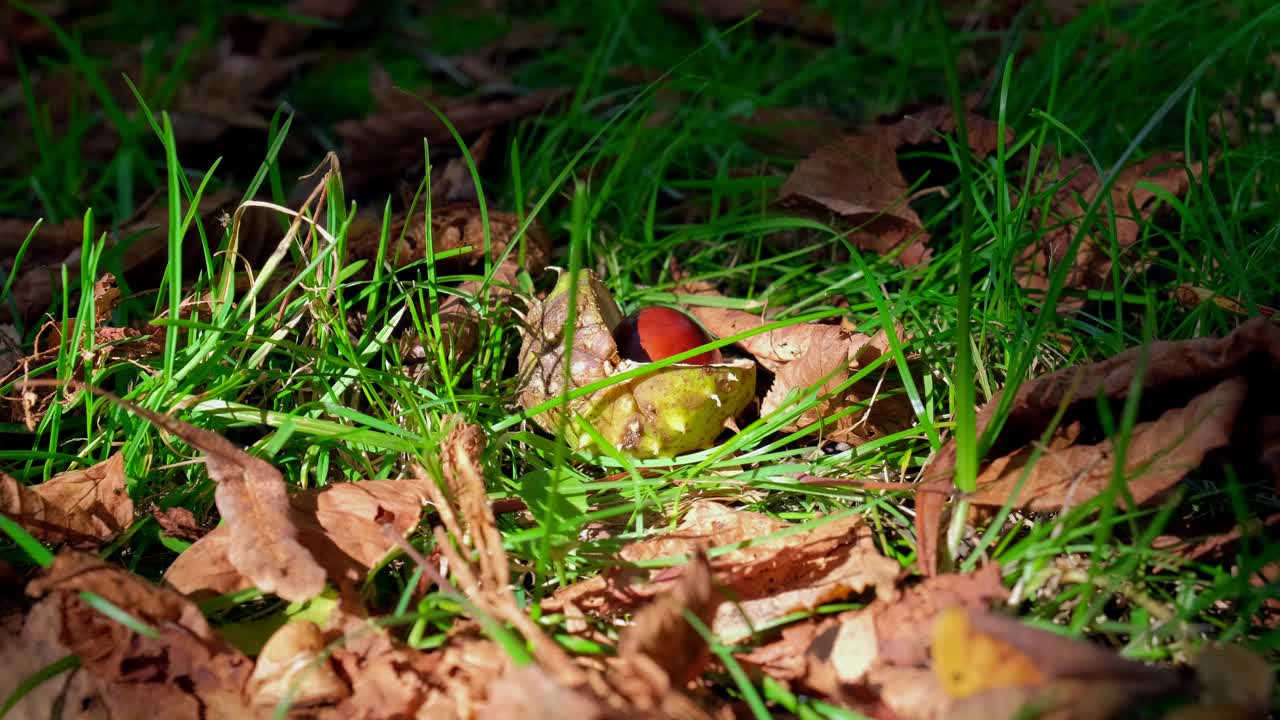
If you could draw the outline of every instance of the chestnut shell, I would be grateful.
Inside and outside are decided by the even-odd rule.
[[[647,365],[620,358],[613,334],[623,317],[607,288],[590,271],[581,271],[577,280],[576,313],[571,348],[566,346],[566,326],[569,315],[570,275],[564,273],[545,301],[530,303],[520,356],[521,386],[518,402],[527,410],[575,389],[603,382],[604,387],[531,416],[535,423],[553,434],[565,430],[566,440],[578,450],[596,445],[595,439],[578,424],[577,418],[587,421],[608,443],[633,456],[665,457],[710,447],[725,425],[755,398],[756,365],[747,359],[699,365],[679,363],[609,383],[612,378]],[[565,358],[571,362],[566,384]]]

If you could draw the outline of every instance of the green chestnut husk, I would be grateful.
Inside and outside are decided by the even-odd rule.
[[[634,457],[668,457],[710,447],[724,427],[749,405],[755,397],[756,365],[750,359],[730,359],[708,365],[674,364],[611,385],[533,416],[534,422],[552,434],[565,427],[568,441],[575,449],[593,449],[596,441],[565,413],[585,419],[608,442]],[[610,293],[591,271],[580,271],[577,282],[575,327],[568,383],[565,374],[565,329],[569,314],[571,275],[562,274],[555,288],[544,301],[530,303],[520,356],[520,404],[527,410],[567,392],[648,365],[620,359],[612,332],[624,317]]]

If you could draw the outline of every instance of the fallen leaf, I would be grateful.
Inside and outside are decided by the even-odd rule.
[[[836,139],[847,125],[826,111],[817,108],[795,107],[771,108],[758,108],[737,123],[747,131],[747,140],[753,147],[762,152],[786,157],[803,158]]]
[[[297,541],[315,560],[328,578],[338,585],[359,582],[395,547],[383,534],[382,525],[389,524],[401,536],[418,525],[426,495],[420,482],[415,480],[379,480],[354,483],[337,483],[288,495],[289,516],[296,529]],[[255,585],[253,579],[233,562],[231,554],[236,542],[232,525],[227,521],[199,539],[172,563],[165,574],[166,581],[180,592],[197,598],[223,594]]]
[[[818,209],[840,216],[856,227],[849,240],[868,250],[883,254],[901,248],[898,258],[903,265],[912,266],[926,262],[931,253],[924,247],[928,240],[922,221],[910,205],[909,185],[898,164],[897,152],[901,146],[934,142],[938,133],[946,134],[955,130],[954,117],[949,107],[937,107],[906,115],[892,123],[866,126],[817,149],[798,164],[780,189],[778,198],[782,204],[803,209]],[[966,119],[967,143],[975,157],[983,157],[996,147],[998,125],[971,112]],[[1010,130],[1005,137],[1013,138]]]
[[[1134,425],[1125,449],[1124,486],[1135,503],[1141,504],[1170,488],[1197,466],[1208,452],[1227,445],[1231,437],[1235,420],[1244,402],[1249,383],[1236,376],[1195,397],[1187,406],[1167,411],[1156,420]],[[1001,506],[1006,504],[1035,511],[1057,511],[1092,499],[1113,485],[1116,451],[1111,439],[1092,445],[1074,445],[1044,452],[1028,471],[1029,448],[993,461],[979,476],[976,491],[965,496],[974,505]]]
[[[179,86],[171,114],[174,135],[177,143],[184,147],[214,143],[232,129],[246,129],[267,132],[271,123],[266,113],[272,104],[268,95],[309,60],[309,56],[270,57],[238,53],[233,50],[229,38],[224,38],[211,56],[200,58],[190,81]]]
[[[348,18],[361,6],[359,0],[294,0],[288,4],[287,12],[290,18],[273,18],[268,23],[256,53],[259,57],[272,58],[285,56],[298,50],[315,30],[315,26],[306,22],[300,22],[293,18],[311,18],[332,23]]]
[[[934,640],[932,646],[933,668],[945,691],[952,697],[964,698],[984,690],[1042,684],[1047,678],[1034,660],[1009,643],[976,630],[967,611],[960,608],[949,608],[938,616],[933,625]],[[1088,645],[1081,645],[1092,660],[1111,659],[1109,655]],[[1029,628],[1024,637],[1027,644],[1035,642]],[[1076,650],[1078,646],[1070,645],[1071,650]]]
[[[23,356],[20,337],[15,326],[11,323],[2,323],[0,327],[0,378],[6,377],[17,364]]]
[[[1063,162],[1060,171],[1067,179],[1054,196],[1046,223],[1049,228],[1034,245],[1027,248],[1020,259],[1017,271],[1021,282],[1028,289],[1044,291],[1056,265],[1065,262],[1072,263],[1063,287],[1084,289],[1109,287],[1112,264],[1118,260],[1127,261],[1126,266],[1144,266],[1146,262],[1128,252],[1138,242],[1141,224],[1159,208],[1161,195],[1147,186],[1153,186],[1176,197],[1183,195],[1207,168],[1203,162],[1185,166],[1182,152],[1168,152],[1154,155],[1122,171],[1111,188],[1110,195],[1114,218],[1105,206],[1100,209],[1074,257],[1065,257],[1086,209],[1101,192],[1101,179],[1096,169],[1088,163],[1074,160]],[[1066,307],[1078,307],[1079,303],[1073,300]],[[1114,230],[1114,251],[1112,236],[1109,230]]]
[[[388,633],[386,629],[365,618],[334,612],[330,619],[341,640],[332,647],[332,663],[338,675],[350,682],[351,692],[336,705],[322,710],[318,717],[328,720],[343,720],[348,718],[417,717],[469,717],[468,709],[473,705],[471,688],[480,687],[502,667],[502,652],[492,641],[478,641],[471,635],[456,634],[442,653],[426,653],[413,651]],[[433,707],[432,697],[446,701]]]
[[[455,271],[482,266],[486,249],[485,224],[478,205],[471,203],[457,203],[433,209],[430,232],[431,252],[436,255],[452,251],[467,249],[465,254],[435,261],[447,271]],[[519,239],[519,245],[508,253],[507,249],[523,222],[514,214],[489,210],[487,214],[489,234],[489,256],[493,262],[510,261],[537,274],[544,270],[550,258],[550,238],[536,219]],[[429,233],[420,213],[409,217],[401,216],[392,223],[389,236],[388,259],[397,268],[428,258],[427,238]],[[362,242],[351,246],[352,256],[372,259],[377,256],[378,236],[374,233],[361,238]]]
[[[220,435],[137,405],[98,388],[84,387],[183,440],[205,454],[208,474],[215,482],[215,500],[224,521],[223,526],[230,537],[228,555],[232,566],[265,593],[274,593],[286,600],[301,602],[318,595],[324,588],[325,570],[298,540],[298,531],[291,519],[285,483],[279,471],[267,462],[246,453]]]
[[[1273,542],[1270,537],[1280,525],[1280,512],[1275,512],[1260,520],[1252,518],[1237,524],[1229,530],[1191,539],[1186,539],[1173,535],[1160,535],[1151,542],[1154,549],[1175,554],[1183,559],[1207,562],[1220,562],[1224,551],[1244,537],[1258,538],[1263,542]]]
[[[934,619],[943,608],[956,604],[979,611],[1008,597],[998,566],[990,565],[970,575],[946,575],[928,579],[900,590],[896,596],[880,598],[863,609],[843,612],[835,616],[819,616],[784,627],[779,638],[736,656],[741,665],[797,687],[807,694],[873,717],[938,718],[950,700],[928,667]]]
[[[947,717],[1011,717],[1019,708],[1035,707],[1044,712],[1052,709],[1065,710],[1068,717],[1083,718],[1110,717],[1118,710],[1150,697],[1176,690],[1184,684],[1178,671],[1129,661],[1095,645],[1022,624],[1016,620],[989,613],[953,607],[941,612],[934,624],[933,669],[944,691],[954,699]]]
[[[754,540],[753,544],[717,556],[712,562],[713,577],[727,599],[717,607],[711,628],[719,637],[739,641],[755,627],[791,613],[810,610],[874,587],[878,595],[890,594],[900,568],[896,562],[878,554],[861,516],[852,515],[819,524],[807,531],[765,541],[758,539],[788,528],[788,524],[762,514],[732,509],[707,499],[694,502],[677,528],[653,539],[634,543],[623,548],[619,555],[628,562],[693,554],[700,548],[721,546]],[[604,617],[614,616],[662,592],[679,574],[653,572],[646,578],[615,570],[562,589],[543,606],[555,610],[565,603],[572,603],[584,611]]]
[[[89,468],[64,472],[39,485],[28,487],[0,471],[0,511],[11,517],[40,540],[54,544],[66,544],[79,548],[99,547],[117,537],[133,523],[134,507],[126,489],[123,456],[118,453]]]
[[[960,607],[972,610],[984,610],[1009,598],[1009,592],[1003,584],[999,565],[991,563],[974,572],[966,574],[944,574],[929,578],[905,590],[900,598],[891,603],[878,603],[872,606],[878,643],[879,658],[884,663],[905,667],[922,666],[927,662],[932,641],[929,633],[938,614],[946,607]]]
[[[162,510],[153,504],[151,513],[165,534],[175,538],[194,542],[206,534],[208,530],[201,526],[189,509],[182,507],[173,507]]]
[[[350,694],[350,689],[336,672],[326,651],[328,644],[320,628],[310,621],[287,622],[269,638],[261,649],[246,688],[246,694],[257,707],[273,709],[286,699],[291,707],[305,708],[317,705],[335,704]]]
[[[684,567],[680,578],[671,589],[638,611],[618,640],[618,653],[621,658],[632,658],[638,655],[646,656],[665,672],[674,688],[683,687],[703,672],[710,658],[707,641],[686,617],[686,613],[693,615],[705,626],[709,626],[722,599],[713,587],[710,563],[704,553],[699,553]]]
[[[1274,691],[1275,675],[1268,660],[1260,655],[1242,647],[1217,645],[1206,648],[1195,656],[1193,663],[1199,688],[1198,706],[1205,714],[1201,717],[1212,718],[1236,717],[1245,718],[1265,718],[1271,710]],[[1174,715],[1179,720],[1189,720],[1182,715]]]
[[[451,58],[452,62],[473,81],[490,86],[511,85],[510,71],[519,61],[527,57],[535,57],[538,52],[551,47],[559,38],[559,32],[553,24],[527,21],[517,25],[501,37],[476,49]]]
[[[385,70],[375,67],[372,82],[376,108],[367,118],[338,122],[333,128],[342,141],[341,163],[344,169],[344,184],[352,188],[365,188],[384,178],[399,178],[423,161],[423,138],[434,148],[455,147],[456,141],[446,125],[420,98],[395,88]],[[542,112],[566,95],[565,90],[549,89],[514,97],[472,97],[457,99],[430,97],[462,137],[469,140],[487,131],[501,127],[521,118]]]
[[[1015,505],[1036,510],[1054,510],[1089,499],[1110,486],[1115,451],[1111,439],[1087,446],[1063,435],[1076,422],[1096,423],[1095,403],[1100,396],[1116,402],[1125,398],[1136,374],[1141,372],[1143,397],[1138,420],[1126,451],[1126,489],[1137,502],[1149,499],[1175,484],[1211,450],[1229,444],[1236,456],[1270,470],[1267,459],[1280,439],[1265,433],[1267,410],[1249,400],[1254,388],[1267,387],[1280,365],[1280,327],[1259,317],[1242,325],[1227,337],[1155,342],[1145,347],[1136,347],[1094,364],[1069,367],[1020,384],[1002,429],[989,454],[993,458],[980,469],[979,489],[971,498],[978,504],[1002,505],[1014,494],[1033,446],[1061,404],[1068,408],[1059,435],[1031,471]],[[921,572],[927,576],[937,572],[937,541],[946,493],[953,488],[956,453],[955,441],[947,441],[925,472],[916,508],[918,554]],[[991,423],[1001,400],[999,394],[977,413],[977,431],[981,435]],[[1273,480],[1280,486],[1280,473],[1273,472]]]
[[[179,594],[154,586],[138,576],[93,557],[66,550],[57,556],[52,566],[28,585],[27,594],[37,601],[27,616],[22,638],[27,643],[46,643],[78,657],[89,687],[102,703],[106,717],[140,717],[140,708],[149,717],[249,717],[241,695],[253,664],[212,630],[199,610]],[[86,599],[85,593],[96,595],[151,629],[146,636],[100,613]]]
[[[1239,300],[1223,296],[1207,289],[1183,283],[1172,291],[1173,298],[1188,310],[1193,309],[1205,302],[1210,302],[1225,311],[1243,318],[1249,317],[1250,313],[1246,305]],[[1280,322],[1276,309],[1265,305],[1256,305],[1258,314],[1270,318],[1274,321]]]
[[[635,717],[610,708],[593,695],[580,689],[567,687],[553,679],[537,664],[512,667],[489,685],[484,704],[477,711],[476,716],[483,719],[504,720],[515,716],[525,720],[561,720],[566,717],[578,720],[603,720],[610,718]]]
[[[157,261],[168,261],[168,241],[164,230],[168,223],[167,203],[155,201],[159,195],[153,195],[109,238],[108,249],[123,245],[120,263],[126,274],[138,272]],[[63,267],[71,278],[79,273],[80,255],[77,249],[82,240],[76,239],[76,250],[38,262],[24,260],[20,275],[13,285],[11,295],[19,315],[29,318],[45,310],[60,293]],[[239,200],[239,196],[230,190],[219,190],[202,196],[197,216],[206,234],[212,241],[222,233],[213,231],[216,220],[225,210]],[[200,232],[193,223],[184,239],[184,247],[195,248]],[[0,305],[0,319],[8,317],[9,303]]]
[[[477,205],[479,194],[466,157],[460,156],[449,159],[437,168],[433,164],[430,183],[431,208],[442,208],[449,205],[462,204]],[[485,163],[494,132],[490,130],[482,133],[468,145],[468,153],[477,170]]]
[[[761,403],[760,414],[766,416],[786,408],[788,396],[792,391],[808,392],[817,385],[819,397],[830,395],[858,369],[876,360],[889,350],[888,335],[881,330],[872,336],[850,331],[840,326],[815,323],[798,323],[747,337],[734,345],[751,354],[764,367],[774,374],[773,381]],[[913,427],[917,421],[908,399],[896,378],[874,373],[808,409],[780,429],[784,432],[794,432],[826,419],[822,439],[856,445]],[[691,312],[710,332],[722,337],[736,335],[762,326],[768,321],[757,314],[731,308],[694,304],[689,306]],[[677,293],[718,297],[719,293],[707,282],[694,282],[678,285]],[[900,328],[895,328],[901,342],[907,341]],[[862,408],[861,412],[845,412],[851,408]]]
[[[78,256],[83,246],[83,219],[74,217],[56,224],[44,222],[36,229],[34,220],[16,219],[0,219],[0,268],[11,273],[20,249],[26,244],[26,249],[19,271],[35,265],[44,265],[67,261]],[[29,244],[27,238],[33,229],[37,230]]]

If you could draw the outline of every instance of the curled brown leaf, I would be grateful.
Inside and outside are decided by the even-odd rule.
[[[1099,397],[1118,402],[1127,397],[1136,376],[1142,379],[1139,418],[1126,448],[1125,489],[1139,503],[1169,488],[1199,463],[1207,452],[1228,445],[1241,459],[1273,472],[1273,480],[1280,486],[1280,476],[1266,458],[1276,452],[1277,438],[1266,433],[1268,410],[1249,400],[1254,387],[1267,387],[1280,365],[1280,328],[1263,318],[1254,318],[1226,337],[1155,342],[1148,346],[1135,347],[1100,362],[1067,368],[1021,383],[1010,405],[1009,413],[990,453],[993,459],[981,468],[975,503],[1001,505],[1017,492],[1016,505],[1041,510],[1060,510],[1070,502],[1083,502],[1110,486],[1116,453],[1112,439],[1089,445],[1077,444],[1073,423],[1094,422],[1092,410]],[[948,441],[925,472],[923,490],[917,498],[917,536],[920,570],[927,576],[937,572],[938,532],[946,497],[939,492],[951,490],[956,463],[956,443]],[[1024,480],[1022,476],[1036,443],[1061,405],[1067,417],[1050,446]],[[977,412],[977,432],[982,434],[993,421],[1001,399],[999,395]]]
[[[338,585],[357,583],[395,547],[384,535],[382,529],[387,524],[401,536],[418,525],[426,495],[421,483],[415,480],[379,480],[354,483],[339,483],[296,493],[288,497],[290,519],[297,529],[297,540],[319,564],[328,578]],[[225,523],[199,539],[173,562],[165,573],[165,580],[180,592],[197,597],[222,594],[254,585],[253,578],[241,570],[230,558],[235,541],[230,523]]]
[[[0,471],[0,511],[11,517],[41,541],[56,544],[67,544],[79,548],[98,547],[114,539],[133,523],[134,507],[126,489],[123,456],[118,453],[87,469],[64,472],[39,485],[28,487]]]

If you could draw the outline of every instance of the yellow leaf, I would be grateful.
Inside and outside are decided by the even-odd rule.
[[[932,660],[934,672],[946,693],[953,698],[962,698],[988,690],[1042,684],[1046,679],[1030,657],[1004,642],[979,632],[973,627],[967,611],[959,606],[952,606],[940,612],[933,626]]]

